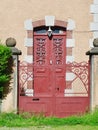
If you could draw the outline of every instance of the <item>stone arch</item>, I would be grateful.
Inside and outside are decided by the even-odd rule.
[[[55,20],[54,21],[54,26],[58,26],[66,28],[68,23],[67,21]],[[45,26],[45,20],[43,19],[44,20],[40,20],[33,22],[32,21],[33,27],[33,28],[41,26]]]

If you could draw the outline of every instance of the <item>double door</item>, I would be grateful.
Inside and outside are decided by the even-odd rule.
[[[38,111],[41,112],[41,111],[45,113],[45,115],[55,115],[60,117],[64,116],[63,113],[65,110],[62,111],[63,108],[60,107],[64,99],[65,80],[65,70],[66,64],[65,66],[66,60],[66,56],[65,58],[66,52],[66,48],[65,35],[54,35],[50,38],[46,35],[35,35],[34,38],[34,71],[33,69],[34,77],[34,101],[35,105],[39,106],[39,111],[37,107],[33,108]],[[37,103],[36,101],[37,99]]]
[[[65,82],[65,69],[66,57],[65,59],[66,52],[66,48],[65,35],[54,35],[50,38],[46,35],[35,35],[34,38],[34,59],[33,57],[34,65],[34,71],[33,69],[34,77],[34,95],[38,95],[42,97],[51,97],[56,98],[54,97],[64,96]]]

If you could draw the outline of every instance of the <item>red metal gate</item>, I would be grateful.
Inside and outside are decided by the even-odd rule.
[[[33,59],[34,63],[33,64],[29,64],[25,62],[19,64],[19,102],[18,107],[19,105],[19,111],[23,111],[35,113],[43,113],[47,116],[55,116],[62,117],[86,112],[88,110],[89,106],[89,64],[84,62],[80,63],[75,63],[77,62],[66,64],[66,37],[65,33],[58,35],[60,34],[57,34],[53,35],[50,39],[46,34],[43,35],[34,33],[34,48],[33,46],[34,55]],[[72,80],[70,81],[67,80],[68,77],[67,74],[72,75]]]

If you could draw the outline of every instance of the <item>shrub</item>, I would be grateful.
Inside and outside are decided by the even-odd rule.
[[[5,97],[6,95],[7,92],[8,94],[9,87],[8,87],[10,83],[9,83],[11,78],[12,68],[12,53],[10,49],[11,48],[6,47],[8,46],[2,45],[0,42],[0,97],[1,99]]]

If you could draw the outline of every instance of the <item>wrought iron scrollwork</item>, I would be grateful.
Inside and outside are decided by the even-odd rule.
[[[33,65],[29,63],[25,62],[21,62],[20,64],[19,62],[19,81],[20,91],[20,95],[23,96],[26,94],[26,92],[25,94],[26,90],[33,90]],[[29,82],[32,82],[32,85],[30,86],[29,87]]]
[[[68,62],[66,66],[66,71],[71,73],[72,72],[75,76],[75,78],[70,82],[70,86],[73,82],[77,81],[77,79],[79,79],[83,85],[82,86],[84,87],[80,89],[86,88],[85,89],[88,94],[89,88],[89,63],[87,62],[80,62],[82,63],[72,62],[73,63]],[[69,87],[68,85],[67,88]]]

